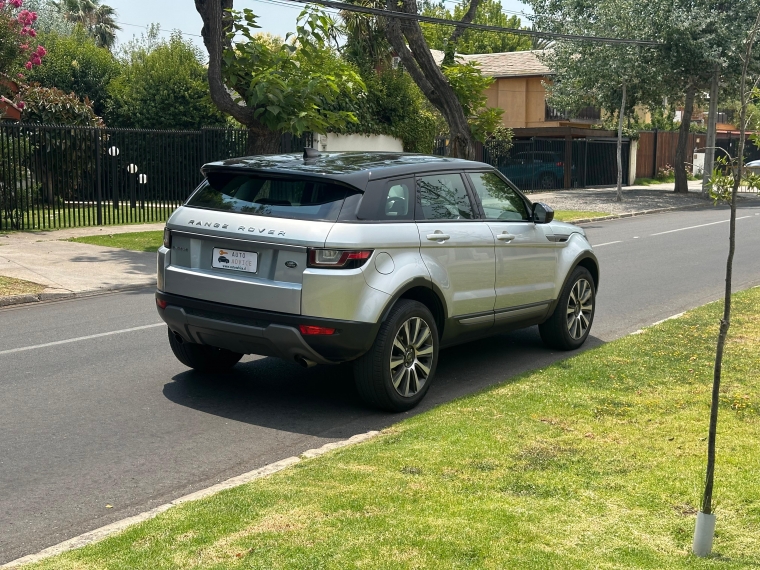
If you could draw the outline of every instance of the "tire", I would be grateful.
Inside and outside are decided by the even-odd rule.
[[[548,173],[545,173],[539,176],[538,183],[539,188],[545,190],[552,189],[556,189],[558,186],[556,177],[552,174]]]
[[[586,268],[578,266],[574,269],[561,294],[555,310],[545,322],[539,325],[540,336],[545,344],[550,348],[561,350],[574,350],[583,345],[589,334],[593,321],[595,310],[595,287],[593,279],[590,273]],[[582,302],[577,302],[579,296]]]
[[[205,372],[224,372],[229,370],[236,365],[243,355],[239,353],[205,345],[180,341],[172,331],[168,329],[169,344],[176,358],[183,364],[198,371]]]
[[[383,323],[370,350],[354,362],[354,373],[357,389],[362,400],[374,407],[393,412],[402,412],[414,408],[425,396],[434,378],[438,358],[439,340],[436,323],[429,309],[417,301],[402,299],[396,303]]]

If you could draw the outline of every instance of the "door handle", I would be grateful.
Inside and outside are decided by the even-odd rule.
[[[450,239],[450,236],[441,232],[440,230],[436,230],[435,232],[426,236],[428,240],[442,242]]]
[[[498,240],[506,242],[510,242],[515,239],[515,235],[510,234],[505,231],[501,234],[498,234],[496,237]]]

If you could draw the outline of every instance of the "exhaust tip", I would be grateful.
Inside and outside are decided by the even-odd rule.
[[[316,365],[317,363],[304,357],[300,355],[296,355],[298,356],[295,356],[295,361],[300,365],[305,368],[310,368]]]
[[[178,343],[183,344],[184,342],[184,338],[178,333],[173,331],[173,334]]]

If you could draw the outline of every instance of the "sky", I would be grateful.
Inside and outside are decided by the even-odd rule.
[[[117,35],[119,42],[125,42],[142,33],[150,23],[159,23],[163,34],[168,35],[173,30],[179,30],[199,46],[203,47],[200,31],[202,26],[202,21],[195,9],[193,0],[103,0],[102,3],[112,6],[117,12],[117,19],[122,29]],[[282,36],[295,30],[296,19],[302,9],[302,5],[282,5],[279,0],[235,0],[235,9],[251,8],[259,17],[258,23],[263,31]],[[519,0],[500,0],[505,12],[528,12],[528,8]],[[447,0],[447,4],[455,4],[455,2]],[[524,26],[527,22],[522,17]]]

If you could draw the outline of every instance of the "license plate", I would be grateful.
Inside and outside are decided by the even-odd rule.
[[[224,248],[214,248],[213,252],[212,267],[229,270],[249,272],[256,273],[257,269],[257,264],[258,254],[255,252],[250,252],[235,250]]]

